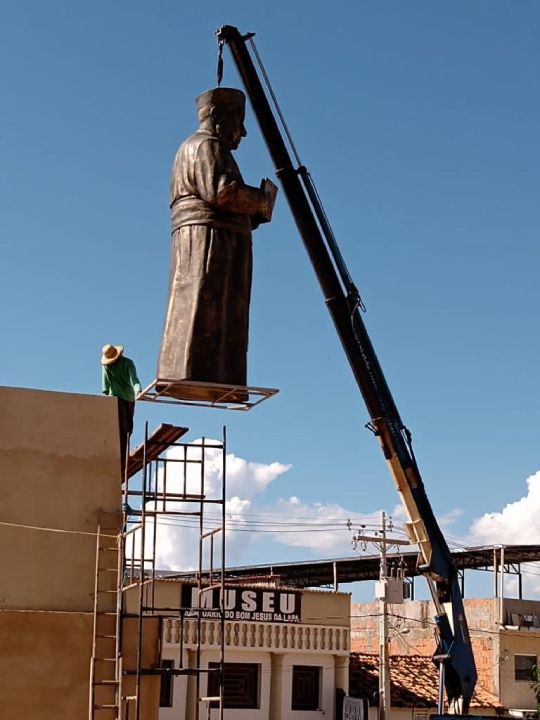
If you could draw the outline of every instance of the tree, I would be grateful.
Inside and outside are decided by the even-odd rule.
[[[531,674],[533,682],[530,684],[530,688],[534,690],[537,706],[536,705],[537,712],[537,716],[540,717],[540,670],[538,665],[533,665],[531,669]]]

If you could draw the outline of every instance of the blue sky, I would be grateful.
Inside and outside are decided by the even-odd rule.
[[[419,462],[435,512],[451,516],[450,535],[469,539],[473,521],[523,499],[528,515],[521,515],[522,542],[537,542],[537,514],[526,479],[540,469],[538,442],[540,423],[538,366],[539,248],[539,4],[532,2],[386,2],[204,3],[117,1],[92,3],[22,0],[4,3],[0,11],[0,84],[2,96],[0,147],[1,284],[0,297],[3,336],[0,371],[1,384],[82,393],[100,392],[99,350],[104,343],[123,343],[146,385],[154,376],[166,300],[169,249],[168,174],[176,147],[195,127],[194,96],[215,84],[216,52],[214,29],[225,23],[253,32],[303,161],[313,174],[347,263],[367,306],[366,324],[404,421],[412,431]],[[364,427],[367,416],[282,194],[272,224],[256,231],[249,362],[250,384],[281,388],[279,396],[247,414],[142,404],[137,408],[137,440],[145,420],[189,425],[193,437],[217,437],[226,423],[231,453],[274,472],[250,509],[281,516],[283,502],[295,495],[307,519],[339,506],[344,516],[394,510],[396,496],[376,441]],[[289,546],[259,535],[232,559],[241,562],[302,559],[349,551],[346,546]],[[255,184],[274,171],[253,116],[247,115],[248,134],[236,156],[246,181]],[[224,84],[239,85],[233,64],[226,53]]]

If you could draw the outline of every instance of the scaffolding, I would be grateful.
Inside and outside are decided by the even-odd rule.
[[[195,677],[195,720],[199,720],[202,707],[206,707],[206,716],[210,718],[210,710],[218,709],[218,717],[223,720],[225,623],[224,603],[225,558],[226,429],[220,442],[203,439],[195,443],[180,442],[188,428],[162,424],[149,436],[147,423],[143,444],[129,454],[123,485],[122,530],[117,539],[107,534],[105,543],[97,532],[93,648],[90,672],[89,720],[143,720],[144,676],[160,676],[162,683],[183,675]],[[156,584],[160,576],[158,572],[160,527],[180,523],[188,526],[194,540],[198,557],[191,602],[187,602],[183,592],[174,606],[167,607],[156,597]],[[162,622],[171,618],[179,621],[178,667],[170,667],[159,658],[158,666],[144,659],[145,634],[152,628],[148,620],[157,622],[160,635]],[[209,604],[203,600],[205,593],[211,593],[219,605],[211,611],[220,619],[220,649],[217,667],[202,668],[201,663],[201,639],[203,635],[203,617]],[[135,662],[128,665],[123,657],[122,633],[127,619],[135,626]],[[195,618],[195,667],[185,664],[185,620]],[[208,461],[215,483],[209,483]],[[212,685],[213,694],[201,692]],[[101,648],[103,642],[110,644],[105,652]],[[108,599],[105,605],[100,604],[103,595]],[[208,675],[208,682],[202,683],[202,675]],[[219,510],[211,514],[210,507]]]

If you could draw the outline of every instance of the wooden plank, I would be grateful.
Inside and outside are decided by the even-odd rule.
[[[188,432],[188,428],[176,426],[169,424],[160,424],[147,439],[146,448],[146,462],[147,464],[158,457],[181,437]],[[144,444],[141,444],[130,453],[127,471],[128,478],[131,477],[144,468]]]

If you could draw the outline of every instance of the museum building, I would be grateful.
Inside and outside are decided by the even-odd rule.
[[[336,698],[348,693],[350,638],[350,593],[291,589],[266,582],[226,588],[225,595],[224,648],[224,717],[255,720],[300,720],[319,713],[334,718]],[[181,597],[183,609],[193,604],[193,611],[184,610],[179,617],[163,617],[161,666],[171,668],[171,675],[162,677],[159,720],[193,720],[196,716],[196,697],[200,698],[199,717],[207,717],[208,710],[217,717],[215,698],[219,691],[218,675],[221,653],[221,620],[217,611],[218,598],[209,593],[200,604],[200,619],[196,610],[198,589],[173,579],[156,581],[156,603],[169,607],[172,599]]]

